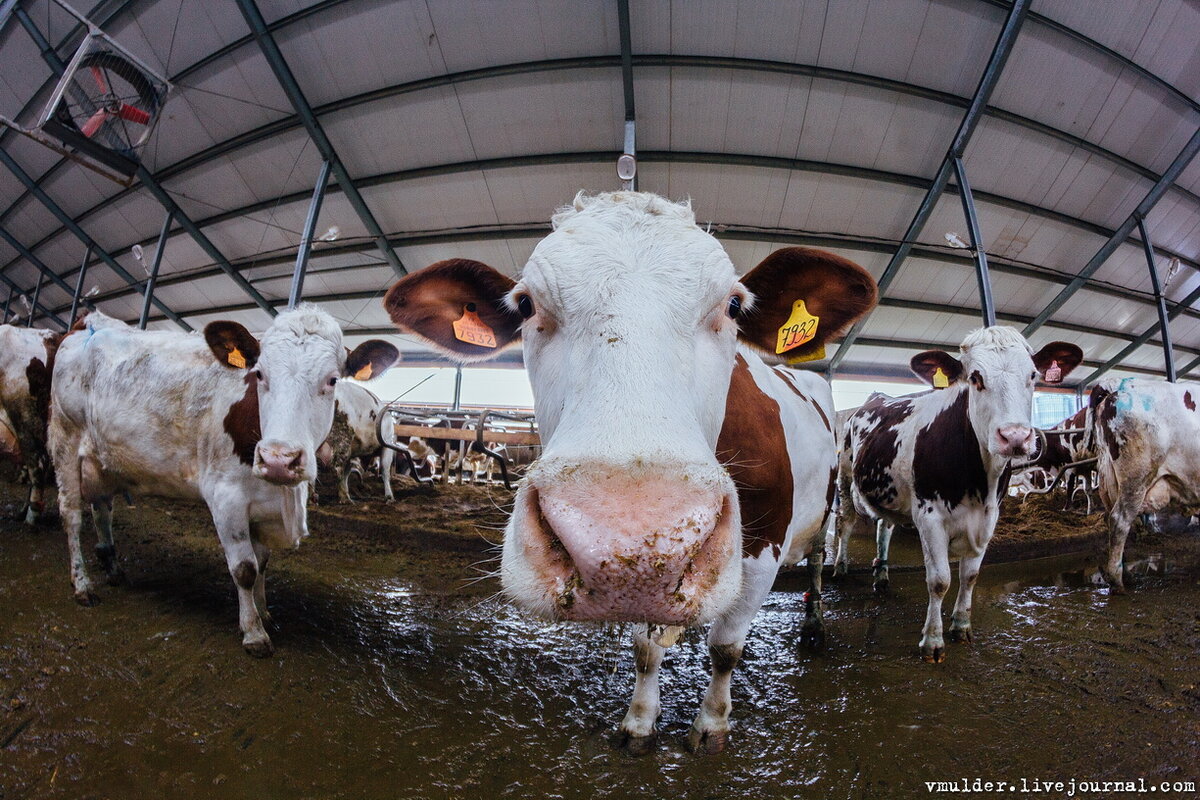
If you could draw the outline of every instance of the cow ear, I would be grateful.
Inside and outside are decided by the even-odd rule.
[[[230,321],[217,321],[208,324],[203,331],[206,341],[218,362],[228,367],[240,369],[253,367],[260,354],[260,346],[258,340],[244,327],[238,323]]]
[[[372,339],[360,344],[352,351],[348,353],[343,374],[356,380],[365,381],[375,378],[384,373],[400,359],[400,353],[394,345],[382,340]]]
[[[483,263],[466,259],[452,259],[439,262],[405,277],[391,287],[384,298],[384,306],[393,322],[403,331],[415,334],[446,355],[460,362],[482,361],[495,357],[503,348],[519,339],[522,316],[506,305],[504,298],[515,284],[513,280]]]
[[[925,382],[936,388],[946,388],[961,378],[964,367],[960,361],[944,351],[938,350],[930,350],[915,355],[910,362],[910,369]]]
[[[780,355],[796,361],[821,358],[824,346],[874,307],[877,301],[877,286],[871,275],[855,263],[829,252],[801,247],[776,250],[742,278],[742,284],[754,294],[754,302],[739,321],[739,337],[745,342],[770,354]]]
[[[1083,361],[1083,352],[1078,346],[1072,343],[1057,341],[1046,345],[1033,356],[1035,367],[1044,382],[1052,384],[1060,383],[1070,372]]]

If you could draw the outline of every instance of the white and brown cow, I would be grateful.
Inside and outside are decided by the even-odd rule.
[[[349,381],[340,381],[335,388],[335,407],[333,423],[326,441],[330,449],[329,461],[337,482],[339,503],[351,503],[349,490],[350,462],[355,458],[369,459],[379,456],[385,502],[394,502],[391,476],[394,452],[390,447],[381,446],[379,439],[381,431],[389,444],[395,443],[394,426],[386,424],[380,429],[378,425],[379,414],[384,413],[384,403],[365,387]]]
[[[838,508],[838,562],[843,564],[846,540],[854,531],[867,532],[872,521],[879,521],[876,580],[886,583],[888,543],[893,525],[914,525],[919,533],[924,556],[929,602],[920,648],[927,662],[945,659],[941,603],[950,585],[950,555],[959,557],[960,584],[949,635],[952,640],[971,640],[970,612],[974,584],[999,515],[1000,503],[1008,487],[1011,460],[1031,453],[1036,437],[1030,422],[1035,381],[1049,371],[1051,380],[1058,382],[1082,361],[1082,351],[1072,343],[1051,342],[1035,354],[1021,334],[1009,327],[990,327],[968,334],[961,346],[961,360],[938,350],[918,354],[910,361],[913,372],[933,386],[949,384],[945,389],[898,398],[875,394],[846,423],[840,469],[841,498]]]
[[[58,477],[60,509],[69,544],[71,577],[76,599],[86,606],[96,602],[80,545],[82,507],[92,503],[98,537],[97,553],[112,583],[121,579],[111,532],[112,495],[125,491],[153,496],[203,499],[209,506],[238,594],[243,645],[252,655],[268,655],[273,647],[262,623],[267,617],[264,576],[271,546],[295,546],[308,533],[305,505],[309,484],[315,477],[315,452],[332,424],[335,385],[342,376],[357,373],[369,363],[378,376],[399,356],[394,346],[378,340],[367,341],[347,356],[339,327],[328,314],[308,305],[280,314],[258,340],[237,322],[210,322],[202,336],[177,332],[141,331],[94,311],[82,327],[65,338],[56,356],[48,441]]]
[[[788,356],[810,355],[874,305],[877,290],[869,273],[837,255],[798,247],[776,251],[740,280],[718,241],[697,226],[691,208],[648,193],[612,193],[578,198],[553,218],[553,231],[537,245],[517,282],[482,263],[465,260],[444,261],[403,279],[388,292],[384,304],[395,323],[463,362],[485,359],[520,338],[545,449],[520,486],[505,533],[501,572],[505,592],[522,608],[548,619],[639,623],[634,635],[637,686],[620,730],[630,750],[648,748],[660,709],[657,671],[677,627],[713,623],[708,635],[713,677],[688,737],[694,749],[722,750],[729,732],[730,680],[750,625],[781,566],[808,556],[814,586],[804,636],[818,639],[822,529],[834,488],[836,457],[830,387],[816,376],[768,366],[751,348],[775,353],[782,339]]]
[[[52,476],[50,459],[46,446],[46,433],[53,362],[62,334],[39,329],[19,327],[6,324],[0,326],[0,405],[9,420],[31,486],[25,513],[26,523],[33,524],[44,508],[44,491]]]
[[[1130,527],[1138,514],[1155,513],[1171,507],[1186,514],[1200,513],[1200,411],[1196,410],[1200,395],[1200,384],[1163,382],[1129,378],[1102,382],[1091,389],[1090,403],[1101,495],[1108,513],[1109,540],[1104,575],[1115,591],[1124,592],[1123,554]]]

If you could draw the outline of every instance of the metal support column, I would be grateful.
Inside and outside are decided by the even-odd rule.
[[[293,310],[298,304],[302,296],[303,286],[314,235],[328,181],[331,165],[331,161],[325,160],[321,166],[308,211],[298,251],[289,294],[288,308]]]
[[[173,214],[167,213],[160,234],[150,274],[146,282],[143,303],[138,326],[139,330],[145,330],[148,320],[156,282],[171,224],[173,220]]]
[[[27,321],[26,327],[32,328],[34,319],[40,298],[40,293],[43,283],[43,279],[40,275],[35,284],[32,301]]]
[[[456,411],[461,410],[461,393],[463,373],[463,369],[461,365],[456,365],[455,381],[453,399],[452,410]]]
[[[1169,319],[1165,300],[1155,263],[1152,244],[1143,217],[1138,217],[1137,223],[1144,250],[1158,312],[1164,355],[1164,362],[1167,381],[1174,383],[1177,377],[1174,364],[1171,338],[1169,330]]]
[[[991,94],[997,84],[1029,10],[1030,0],[1014,0],[969,106],[960,124],[944,159],[916,214],[907,228],[902,241],[878,281],[880,297],[884,295],[916,241],[933,211],[949,180],[953,159],[962,157],[978,123],[984,114]],[[850,328],[829,363],[827,375],[832,376],[865,326],[867,319],[866,315]]]
[[[345,197],[357,214],[384,257],[399,277],[406,275],[407,270],[395,252],[383,231],[336,152],[286,61],[254,0],[237,0],[238,5],[260,49],[323,159],[329,162],[333,173]]]
[[[971,247],[974,254],[984,325],[989,328],[996,324],[995,309],[985,249],[983,244],[972,194],[961,157],[953,157],[952,163],[959,190],[960,199],[968,226]]]
[[[15,285],[10,285],[9,291],[6,301],[5,300],[3,317],[0,321],[0,325],[7,323],[12,299],[15,292]]]
[[[632,49],[629,4],[628,0],[617,0],[624,102],[624,132],[623,153],[634,158],[632,175],[624,183],[624,189],[637,192],[638,186],[636,167],[636,123],[635,100],[632,70]]]
[[[69,319],[69,325],[73,326],[76,320],[80,301],[82,296],[84,283],[92,252],[91,246],[87,246],[81,266],[77,276],[76,286],[73,293]]]

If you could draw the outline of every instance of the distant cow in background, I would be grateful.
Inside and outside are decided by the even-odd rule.
[[[942,601],[950,585],[950,555],[959,556],[960,585],[949,636],[953,640],[971,640],[970,614],[973,589],[986,548],[998,521],[1000,501],[1008,488],[1010,461],[1031,453],[1036,437],[1030,421],[1035,381],[1049,372],[1053,381],[1060,380],[1082,361],[1082,352],[1075,344],[1055,342],[1034,353],[1020,332],[1008,327],[991,327],[973,332],[963,340],[960,360],[942,351],[928,351],[912,357],[911,370],[928,383],[945,389],[899,398],[875,395],[846,422],[841,459],[841,499],[837,534],[841,553],[845,538],[876,520],[883,520],[878,533],[877,579],[887,580],[888,539],[893,525],[913,524],[918,529],[924,555],[929,602],[920,648],[926,661],[943,661]]]
[[[33,524],[44,509],[44,490],[52,475],[51,463],[46,444],[46,435],[53,361],[63,335],[40,329],[17,327],[5,324],[0,326],[0,405],[8,418],[30,485],[25,517],[27,524]]]
[[[1155,513],[1171,507],[1186,514],[1200,513],[1200,412],[1196,411],[1200,395],[1200,383],[1171,383],[1128,378],[1101,382],[1092,388],[1089,401],[1097,456],[1101,498],[1108,511],[1109,542],[1104,574],[1115,591],[1124,592],[1123,554],[1130,527],[1138,514]]]
[[[384,403],[366,388],[350,381],[340,381],[335,388],[335,409],[332,427],[326,441],[330,449],[329,461],[338,487],[338,499],[340,503],[351,503],[349,490],[350,462],[356,457],[368,461],[378,455],[383,485],[383,494],[386,502],[394,502],[391,476],[394,452],[390,447],[380,446],[378,416],[384,412]],[[383,424],[382,434],[390,445],[395,443],[394,425]]]
[[[154,496],[204,499],[211,512],[237,592],[244,649],[260,657],[273,651],[262,621],[269,619],[265,598],[265,572],[272,546],[295,546],[308,533],[305,500],[316,471],[315,452],[330,430],[334,408],[334,390],[340,378],[371,367],[371,374],[380,375],[399,357],[393,345],[377,340],[366,341],[347,356],[339,327],[326,312],[304,305],[278,315],[259,340],[237,322],[210,322],[202,336],[171,331],[140,331],[95,311],[87,316],[83,328],[66,336],[55,361],[49,440],[58,478],[60,510],[69,545],[71,576],[76,601],[89,606],[96,602],[80,545],[82,507],[92,504],[99,541],[96,552],[112,583],[122,579],[111,532],[112,495],[123,490]]]

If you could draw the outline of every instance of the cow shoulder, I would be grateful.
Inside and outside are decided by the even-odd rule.
[[[942,501],[947,507],[954,508],[966,501],[982,502],[988,495],[987,473],[983,462],[979,440],[968,414],[970,397],[967,388],[962,387],[953,401],[939,412],[928,425],[917,432],[914,444],[913,467],[913,487],[916,500],[929,502]]]
[[[738,491],[743,531],[743,557],[756,558],[769,546],[774,557],[778,560],[792,516],[793,481],[779,404],[757,384],[743,355],[739,353],[732,371],[723,424],[718,439],[716,453],[718,460],[727,467]]]

